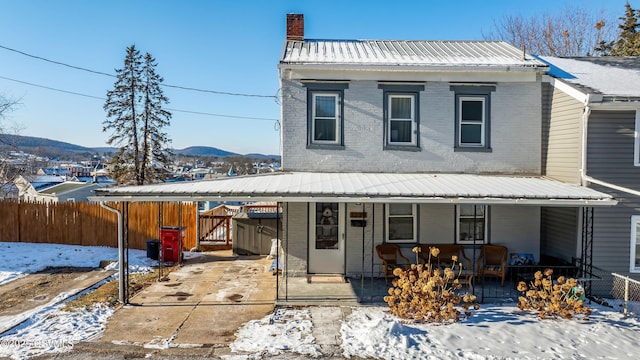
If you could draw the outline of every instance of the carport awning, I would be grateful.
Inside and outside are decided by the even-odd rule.
[[[549,206],[585,206],[614,205],[618,202],[607,194],[585,187],[539,177],[529,177],[459,174],[345,173],[294,172],[275,173],[237,177],[225,177],[211,180],[106,188],[96,190],[91,200],[99,201],[253,201],[304,202],[360,202],[455,203],[544,205]]]

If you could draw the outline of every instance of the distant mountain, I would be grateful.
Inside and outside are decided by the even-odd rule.
[[[260,159],[280,159],[280,155],[268,155],[255,153],[252,153],[244,155],[246,157]]]
[[[219,149],[214,147],[198,146],[193,146],[182,149],[174,149],[175,154],[179,155],[196,156],[224,157],[231,156],[238,156],[239,154]]]
[[[43,138],[27,136],[0,134],[0,148],[5,147],[15,147],[19,150],[36,155],[51,158],[62,158],[66,155],[70,155],[88,157],[95,154],[114,153],[118,151],[118,148],[110,147],[85,147],[65,142]],[[221,157],[238,156],[244,156],[254,158],[274,158],[279,159],[280,155],[248,154],[244,155],[222,150],[214,147],[200,146],[194,146],[183,149],[173,149],[177,155],[194,156]]]
[[[25,148],[32,149],[56,149],[59,151],[82,152],[91,152],[92,149],[64,142],[44,138],[24,136],[6,134],[2,134],[0,137],[0,146],[15,146],[26,152]]]

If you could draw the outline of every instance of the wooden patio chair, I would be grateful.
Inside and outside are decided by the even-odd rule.
[[[382,261],[380,272],[384,272],[385,283],[388,284],[387,276],[393,274],[393,270],[398,267],[406,267],[410,266],[410,260],[402,254],[401,249],[398,245],[392,244],[381,244],[376,246],[376,251],[377,255]],[[405,264],[399,263],[401,259]]]
[[[481,280],[484,275],[498,276],[497,277],[501,278],[501,284],[503,287],[506,273],[508,251],[507,247],[496,245],[483,245],[480,251],[480,255],[478,261],[478,269],[477,273]]]

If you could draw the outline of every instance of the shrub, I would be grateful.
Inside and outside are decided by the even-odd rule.
[[[461,318],[460,307],[466,316],[471,316],[471,308],[479,309],[475,295],[469,294],[460,295],[459,291],[462,286],[458,280],[463,264],[458,262],[457,256],[452,257],[452,266],[441,268],[432,264],[432,259],[439,264],[439,249],[431,246],[427,264],[421,264],[419,260],[420,247],[415,247],[411,250],[416,254],[416,264],[411,264],[409,269],[395,268],[393,273],[396,277],[392,283],[393,287],[389,288],[388,293],[383,299],[390,306],[390,313],[401,318],[427,322],[443,323],[458,322]]]
[[[592,311],[584,305],[584,292],[576,279],[571,278],[567,279],[563,276],[558,277],[555,284],[552,279],[553,269],[546,269],[544,272],[538,271],[534,274],[534,279],[528,286],[525,281],[520,281],[517,288],[524,295],[519,297],[518,308],[523,311],[526,310],[537,312],[541,319],[562,317],[570,320],[574,315],[583,314],[582,320],[587,320]]]

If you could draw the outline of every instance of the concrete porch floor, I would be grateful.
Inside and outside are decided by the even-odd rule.
[[[310,283],[307,277],[295,277],[285,278],[279,277],[278,282],[278,291],[276,305],[281,306],[349,306],[372,305],[384,305],[384,298],[391,286],[391,277],[387,284],[384,278],[369,277],[361,278],[347,278],[345,282],[322,282]],[[472,289],[463,284],[462,293],[471,292],[477,296],[479,302],[495,302],[516,301],[518,295],[514,282],[508,281],[502,286],[499,280],[487,278],[482,283],[475,278]]]

